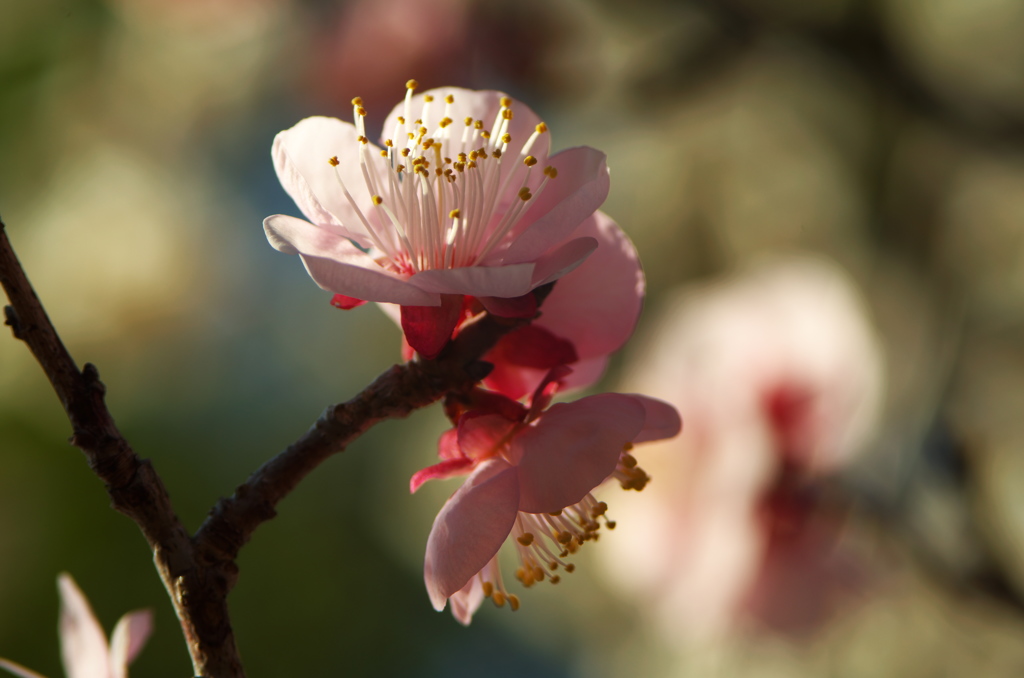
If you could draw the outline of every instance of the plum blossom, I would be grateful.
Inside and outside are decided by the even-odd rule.
[[[414,475],[409,488],[414,491],[426,480],[469,474],[468,478],[444,505],[435,520],[426,548],[424,579],[432,604],[440,612],[450,599],[453,615],[465,625],[485,598],[517,610],[520,600],[505,589],[496,559],[498,551],[511,534],[519,560],[516,576],[525,587],[541,581],[559,582],[559,569],[571,573],[575,567],[565,559],[584,543],[597,538],[602,519],[609,529],[616,525],[606,517],[607,503],[597,501],[590,492],[610,477],[618,479],[624,488],[642,490],[649,479],[630,452],[634,443],[675,436],[682,426],[677,411],[663,402],[638,395],[602,394],[548,406],[559,380],[568,374],[568,368],[555,369],[538,387],[528,408],[497,393],[477,390],[469,406],[457,416],[458,426],[442,436],[439,446],[441,462]]]
[[[631,367],[629,385],[666,400],[686,414],[689,435],[650,450],[647,466],[661,481],[641,503],[621,507],[620,521],[636,525],[602,551],[610,578],[629,598],[643,605],[672,644],[684,636],[709,638],[742,626],[800,636],[813,631],[863,584],[865,573],[850,550],[839,547],[844,515],[841,504],[824,499],[820,480],[842,468],[864,450],[875,427],[882,399],[884,367],[879,345],[854,288],[843,273],[825,261],[798,258],[765,264],[736,278],[683,294],[664,310],[662,321]]]
[[[70,575],[63,573],[58,578],[58,588],[61,600],[59,631],[61,642],[63,664],[67,678],[127,678],[127,666],[141,650],[152,629],[152,616],[149,610],[136,611],[125,614],[116,625],[109,644],[87,600]],[[0,667],[22,678],[43,678],[41,675],[13,662],[0,658]]]
[[[381,147],[367,139],[363,101],[353,99],[354,124],[327,117],[309,117],[276,136],[272,153],[279,180],[309,221],[285,215],[269,216],[263,224],[270,243],[281,252],[299,254],[309,274],[320,287],[335,293],[333,304],[347,309],[369,301],[397,304],[406,341],[423,356],[436,357],[464,316],[464,297],[472,297],[490,312],[507,317],[533,317],[538,308],[532,290],[558,279],[581,264],[598,246],[590,219],[607,195],[609,182],[604,153],[588,147],[571,148],[551,155],[548,127],[532,110],[499,92],[441,88],[415,95],[416,81],[408,81],[405,99],[386,118]],[[604,220],[604,230],[618,230]]]

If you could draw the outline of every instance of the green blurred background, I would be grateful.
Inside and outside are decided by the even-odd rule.
[[[266,214],[299,213],[278,184],[268,155],[273,135],[309,114],[350,117],[352,96],[365,98],[374,130],[414,76],[422,85],[501,89],[536,109],[552,128],[554,148],[585,144],[607,151],[613,190],[605,208],[635,240],[649,278],[649,304],[640,334],[673,288],[726,274],[768,252],[811,252],[834,260],[861,286],[890,365],[886,407],[873,449],[837,486],[856,508],[852,522],[875,577],[861,603],[806,639],[742,635],[693,652],[644,632],[644,611],[602,586],[586,549],[577,574],[558,587],[527,592],[516,615],[486,606],[468,630],[431,609],[421,579],[422,553],[433,516],[454,485],[437,482],[410,498],[407,478],[432,461],[443,420],[437,408],[377,428],[302,484],[244,551],[231,602],[240,648],[250,676],[825,676],[1018,676],[1024,671],[1024,78],[1024,4],[1016,0],[497,0],[5,0],[0,6],[0,210],[18,254],[76,360],[98,365],[111,409],[127,438],[162,474],[185,525],[194,530],[213,503],[306,429],[326,405],[349,398],[399,357],[399,333],[375,308],[337,312],[296,261],[269,248],[259,224]],[[152,607],[158,628],[132,670],[134,676],[191,676],[180,633],[141,536],[130,521],[109,509],[104,490],[67,439],[71,432],[53,394],[23,345],[7,336],[0,338],[0,655],[57,677],[56,574],[74,574],[107,629],[128,609]],[[623,377],[617,361],[604,385]]]

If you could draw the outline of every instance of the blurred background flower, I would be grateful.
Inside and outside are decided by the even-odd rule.
[[[15,0],[0,4],[0,210],[15,246],[76,359],[97,363],[122,430],[164,475],[185,524],[195,529],[212,503],[305,429],[326,404],[349,397],[399,357],[399,333],[375,308],[335,311],[291,259],[268,248],[259,223],[267,214],[296,212],[275,178],[268,151],[274,134],[310,114],[349,116],[352,96],[365,98],[372,137],[404,82],[500,89],[525,102],[557,130],[557,148],[588,144],[607,151],[613,190],[604,208],[634,240],[647,270],[649,294],[635,344],[613,365],[604,385],[639,384],[645,372],[667,378],[689,350],[679,334],[661,359],[657,336],[679,316],[696,320],[727,289],[754,308],[710,344],[715,352],[759,349],[779,375],[813,357],[846,355],[826,389],[808,375],[795,391],[739,375],[716,390],[702,381],[715,363],[690,358],[677,383],[688,427],[666,466],[690,464],[696,449],[716,450],[700,433],[703,408],[739,413],[727,400],[748,392],[748,425],[729,427],[729,453],[709,453],[703,470],[664,471],[641,494],[616,494],[610,510],[620,527],[580,554],[577,571],[556,587],[533,588],[516,614],[487,608],[468,630],[432,610],[421,585],[422,556],[432,517],[455,486],[438,482],[409,498],[406,479],[431,460],[444,420],[436,410],[380,427],[314,475],[247,547],[232,601],[242,653],[252,676],[362,674],[415,676],[959,675],[1016,676],[1024,659],[1024,454],[1024,48],[1024,10],[1011,0],[776,0],[639,0],[630,4],[593,0],[217,0]],[[67,441],[69,426],[24,345],[0,339],[0,650],[47,675],[59,675],[58,643],[52,633],[53,576],[74,570],[106,627],[125,609],[153,607],[157,630],[132,670],[138,675],[186,675],[188,657],[137,528],[109,510],[102,488]],[[650,526],[638,516],[696,486],[709,495],[707,515],[731,515],[700,550],[707,563],[731,563],[694,590],[732,603],[676,617],[644,594],[627,599],[602,577],[598,551],[623,551]],[[779,427],[807,393],[851,397],[869,414],[824,419],[820,451],[779,460]],[[827,615],[801,615],[800,634],[756,633],[827,601],[794,573],[839,564],[854,584]],[[834,291],[855,302],[858,329],[836,332],[814,298]],[[811,313],[817,338],[776,355],[766,340],[793,332],[800,313]],[[770,293],[783,279],[794,311],[771,313]],[[720,475],[746,497],[723,514],[731,495],[702,480]],[[809,445],[797,428],[786,449]],[[746,550],[722,561],[716,549]],[[685,537],[670,529],[663,546]]]

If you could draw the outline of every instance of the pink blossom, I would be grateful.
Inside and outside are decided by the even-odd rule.
[[[639,502],[621,508],[620,521],[638,526],[620,535],[602,551],[614,582],[633,600],[643,603],[673,643],[683,634],[714,635],[747,623],[792,634],[815,630],[862,579],[855,557],[837,546],[843,524],[841,507],[822,501],[819,480],[843,467],[866,447],[877,419],[883,391],[883,361],[877,341],[852,283],[834,266],[817,260],[795,259],[763,265],[734,279],[681,295],[665,309],[662,321],[633,367],[629,383],[669,402],[686,414],[689,435],[651,450],[646,466],[662,481]]]
[[[608,505],[595,499],[590,492],[609,477],[616,477],[626,489],[642,489],[649,479],[629,453],[633,443],[675,436],[682,425],[675,410],[662,402],[639,395],[603,394],[548,406],[555,385],[550,381],[569,372],[563,367],[540,385],[529,409],[499,394],[479,391],[475,403],[458,418],[458,427],[442,436],[438,450],[443,461],[416,474],[410,483],[413,492],[426,480],[469,474],[467,480],[448,500],[436,518],[427,543],[424,573],[426,587],[435,609],[442,610],[450,599],[454,616],[465,625],[486,596],[501,607],[506,601],[516,610],[519,600],[505,589],[496,560],[497,551],[511,534],[520,562],[516,576],[526,587],[543,580],[559,582],[558,568],[573,572],[573,565],[563,560],[585,542],[595,538],[602,519],[610,529],[615,525],[604,516]]]
[[[127,678],[127,665],[138,655],[152,629],[152,616],[149,610],[131,612],[123,616],[116,625],[109,644],[87,600],[70,575],[63,573],[58,578],[58,588],[61,599],[59,631],[61,642],[63,662],[67,678]],[[8,660],[0,659],[0,667],[22,678],[44,678],[39,674]]]
[[[462,316],[462,296],[471,296],[497,315],[531,318],[537,308],[530,291],[566,275],[598,247],[595,237],[577,232],[604,200],[610,187],[604,153],[588,147],[571,148],[550,156],[548,127],[527,107],[498,92],[442,88],[414,95],[415,81],[409,81],[405,99],[391,112],[384,124],[383,148],[368,141],[364,121],[366,112],[360,99],[353,99],[354,124],[323,117],[308,118],[276,136],[272,154],[280,181],[309,221],[283,215],[269,216],[263,223],[269,242],[280,251],[299,254],[314,282],[337,295],[336,304],[346,309],[368,300],[401,306],[401,323],[409,344],[425,357],[433,357],[445,346]]]

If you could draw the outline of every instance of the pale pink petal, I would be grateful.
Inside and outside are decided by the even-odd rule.
[[[485,129],[496,134],[497,130],[492,127],[500,107],[500,100],[505,94],[495,91],[476,91],[453,87],[444,87],[417,93],[412,98],[409,115],[406,115],[404,101],[399,103],[390,113],[383,126],[381,141],[395,137],[398,116],[405,116],[408,120],[423,119],[428,135],[433,135],[437,130],[441,119],[446,115],[454,121],[449,129],[454,139],[460,139],[465,126],[465,119],[482,120]],[[511,139],[505,156],[516,161],[521,150],[541,120],[528,106],[517,100],[512,101],[513,116],[508,129]],[[538,136],[528,154],[537,158],[541,167],[546,163],[550,145],[550,132]],[[507,176],[510,170],[523,168],[522,162],[503,163],[503,176]],[[424,116],[424,98],[427,94],[433,96],[434,100]],[[450,106],[446,106],[445,97],[450,94],[454,100]],[[519,189],[517,183],[512,191]]]
[[[472,577],[464,587],[452,595],[449,600],[453,617],[463,625],[469,625],[473,615],[483,602],[484,598],[482,583],[478,577]]]
[[[464,455],[472,459],[482,459],[493,455],[498,445],[503,442],[519,423],[511,420],[499,414],[481,414],[469,413],[460,419],[458,429],[458,440],[460,449]]]
[[[541,307],[541,315],[535,323],[557,336],[572,342],[580,358],[586,359],[609,354],[621,347],[633,333],[642,307],[645,289],[644,277],[635,248],[616,223],[600,211],[586,220],[574,235],[595,237],[600,245],[579,267],[558,280]]]
[[[530,292],[534,266],[530,263],[510,266],[476,267],[425,270],[415,274],[408,279],[410,284],[431,293],[471,295],[470,296],[518,297]]]
[[[108,678],[110,672],[107,641],[103,631],[85,597],[70,575],[63,573],[58,577],[58,587],[61,599],[59,627],[63,662],[67,678]]]
[[[309,117],[275,136],[272,152],[273,160],[281,184],[306,216],[315,223],[340,225],[353,234],[366,246],[370,243],[366,230],[355,209],[345,196],[338,179],[338,173],[360,210],[370,223],[376,225],[377,219],[361,168],[358,133],[352,124],[328,117]],[[367,149],[369,159],[380,161],[379,149],[371,144]],[[329,159],[335,156],[340,160],[337,167],[332,166]]]
[[[532,285],[537,287],[559,279],[572,271],[582,264],[598,247],[598,241],[591,237],[582,237],[571,240],[538,260],[534,269]]]
[[[643,427],[645,416],[645,407],[632,396],[611,393],[592,396],[570,403],[557,404],[548,409],[534,427],[526,429],[513,440],[509,458],[518,460],[520,491],[519,510],[530,513],[542,513],[558,511],[579,501],[613,472],[624,446],[633,440]]]
[[[538,194],[522,219],[523,229],[502,257],[505,264],[511,264],[534,261],[573,235],[578,226],[602,204],[607,196],[610,184],[605,154],[590,147],[578,147],[562,151],[550,158],[550,164],[558,170],[558,176],[549,181],[542,193]]]
[[[472,469],[475,463],[471,458],[455,458],[446,460],[420,470],[413,475],[410,481],[410,493],[415,493],[426,481],[445,479],[468,474]]]
[[[275,215],[264,219],[264,229],[271,244],[280,251],[291,254],[299,253],[311,277],[323,289],[350,297],[371,301],[427,306],[440,304],[439,297],[410,284],[399,276],[383,269],[375,261],[346,238],[297,218],[284,215]]]
[[[442,610],[448,598],[461,589],[491,560],[509,534],[515,521],[519,500],[519,487],[516,469],[503,460],[493,459],[482,464],[453,495],[442,508],[435,520],[427,544],[424,569],[425,584],[432,603],[436,610]]]
[[[682,429],[682,421],[676,408],[664,401],[637,394],[629,394],[636,400],[642,404],[645,410],[645,418],[643,428],[633,441],[639,443],[672,438],[679,434]]]
[[[441,294],[441,304],[437,306],[429,306],[405,305],[401,306],[401,325],[404,335],[410,346],[426,359],[434,359],[448,343],[461,316],[462,304],[462,296]]]
[[[45,677],[19,664],[0,658],[0,667],[21,678],[45,678]]]
[[[596,383],[603,375],[609,361],[608,355],[594,358],[580,360],[571,364],[573,372],[562,381],[562,393],[589,387]]]
[[[132,662],[141,650],[153,629],[153,620],[151,611],[143,610],[129,613],[123,616],[118,622],[111,636],[110,658],[111,678],[127,678],[127,665]]]

